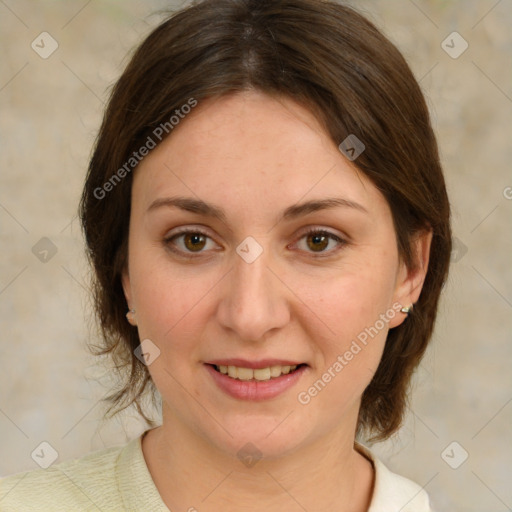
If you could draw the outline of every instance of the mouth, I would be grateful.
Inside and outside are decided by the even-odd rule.
[[[233,398],[241,400],[260,401],[276,398],[297,385],[305,372],[309,369],[309,364],[280,360],[269,360],[254,362],[237,359],[210,361],[204,365],[219,390]]]
[[[297,371],[298,369],[308,365],[304,364],[282,365],[273,365],[260,368],[250,368],[241,366],[216,364],[211,365],[216,371],[233,379],[236,379],[242,381],[254,381],[263,382],[273,380],[285,375],[291,374]]]

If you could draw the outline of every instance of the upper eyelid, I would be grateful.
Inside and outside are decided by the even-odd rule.
[[[201,226],[196,227],[183,227],[180,231],[180,228],[175,232],[171,234],[165,234],[164,239],[168,240],[180,235],[191,233],[199,233],[209,237],[209,238],[213,239],[215,238],[208,233],[208,229]],[[331,228],[327,228],[316,226],[309,226],[300,230],[300,234],[298,236],[301,238],[311,232],[320,232],[325,233],[334,237],[337,237],[343,240],[347,240],[350,238],[343,233],[338,234],[338,233],[331,231]]]
[[[196,233],[202,234],[202,235],[206,236],[211,239],[214,240],[214,236],[213,238],[204,228],[184,228],[181,230],[179,230],[173,233],[167,234],[164,236],[164,240],[167,241],[179,236],[191,233],[195,234]]]

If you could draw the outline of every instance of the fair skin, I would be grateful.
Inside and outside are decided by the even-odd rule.
[[[143,437],[143,454],[155,484],[167,507],[173,510],[224,511],[317,511],[364,512],[370,504],[374,478],[372,464],[353,447],[361,396],[375,373],[383,351],[388,330],[401,324],[407,316],[397,311],[378,332],[308,404],[300,403],[297,394],[308,390],[366,328],[375,325],[380,315],[395,310],[392,304],[408,305],[417,302],[426,272],[431,234],[420,235],[414,245],[418,266],[411,271],[400,262],[389,205],[373,184],[343,155],[308,110],[287,98],[277,99],[252,91],[201,102],[138,167],[133,180],[128,262],[122,281],[128,305],[137,311],[129,320],[138,327],[141,340],[149,339],[161,352],[148,368],[163,401],[163,424]],[[305,364],[293,385],[278,395],[261,401],[230,396],[217,385],[206,362],[225,358],[290,360]],[[204,201],[224,210],[225,219],[181,209],[161,201],[176,195]],[[280,219],[285,208],[309,201],[337,197],[346,204]],[[235,249],[249,236],[256,240],[263,252],[249,264]],[[245,466],[236,454],[249,442],[263,455],[255,465]],[[308,228],[318,228],[342,239],[342,244],[333,238],[305,234]],[[200,230],[205,234],[175,236],[179,229]]]

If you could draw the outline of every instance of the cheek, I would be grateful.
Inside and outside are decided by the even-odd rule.
[[[178,267],[174,268],[168,264],[156,265],[151,268],[142,269],[132,281],[137,303],[137,314],[140,334],[150,338],[152,337],[163,343],[176,337],[177,333],[181,337],[189,331],[193,333],[195,326],[201,327],[197,317],[202,311],[209,291],[214,288],[216,280],[203,273],[199,276],[180,271]],[[133,275],[137,273],[134,267]]]
[[[321,389],[324,384],[327,391],[319,401],[331,407],[340,407],[341,397],[349,401],[359,397],[371,380],[379,364],[385,344],[390,322],[398,313],[391,303],[394,289],[394,274],[393,259],[378,262],[364,261],[340,272],[338,276],[325,282],[321,289],[310,286],[308,298],[311,309],[317,313],[325,327],[322,331],[324,336],[310,330],[309,337],[316,341],[317,355],[317,366],[314,377],[321,380],[317,387]]]
[[[151,261],[146,252],[145,257],[132,259],[130,269],[132,284],[137,303],[137,321],[140,340],[149,339],[159,348],[159,356],[148,368],[154,383],[164,397],[175,397],[169,402],[174,407],[187,402],[190,392],[198,397],[197,388],[187,387],[187,393],[183,392],[183,383],[192,381],[196,377],[203,329],[209,313],[205,309],[208,303],[208,293],[213,291],[215,284],[218,280],[205,273],[184,272],[182,267],[174,266],[166,262]]]
[[[347,340],[355,337],[366,328],[374,325],[377,320],[390,309],[394,291],[394,267],[383,262],[361,261],[349,269],[341,270],[339,274],[324,282],[323,287],[316,289],[310,285],[309,300],[329,328],[331,335],[341,340]]]

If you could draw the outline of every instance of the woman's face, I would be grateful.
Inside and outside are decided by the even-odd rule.
[[[202,102],[138,166],[133,181],[129,242],[129,265],[122,281],[129,305],[136,310],[135,319],[146,352],[150,354],[148,369],[163,399],[164,420],[231,455],[250,442],[269,457],[312,444],[328,435],[353,436],[361,397],[377,368],[389,329],[401,323],[406,316],[398,310],[418,299],[423,273],[409,273],[399,260],[392,218],[388,204],[376,187],[340,152],[309,111],[288,99],[274,99],[254,91]],[[428,239],[418,250],[428,255]]]

